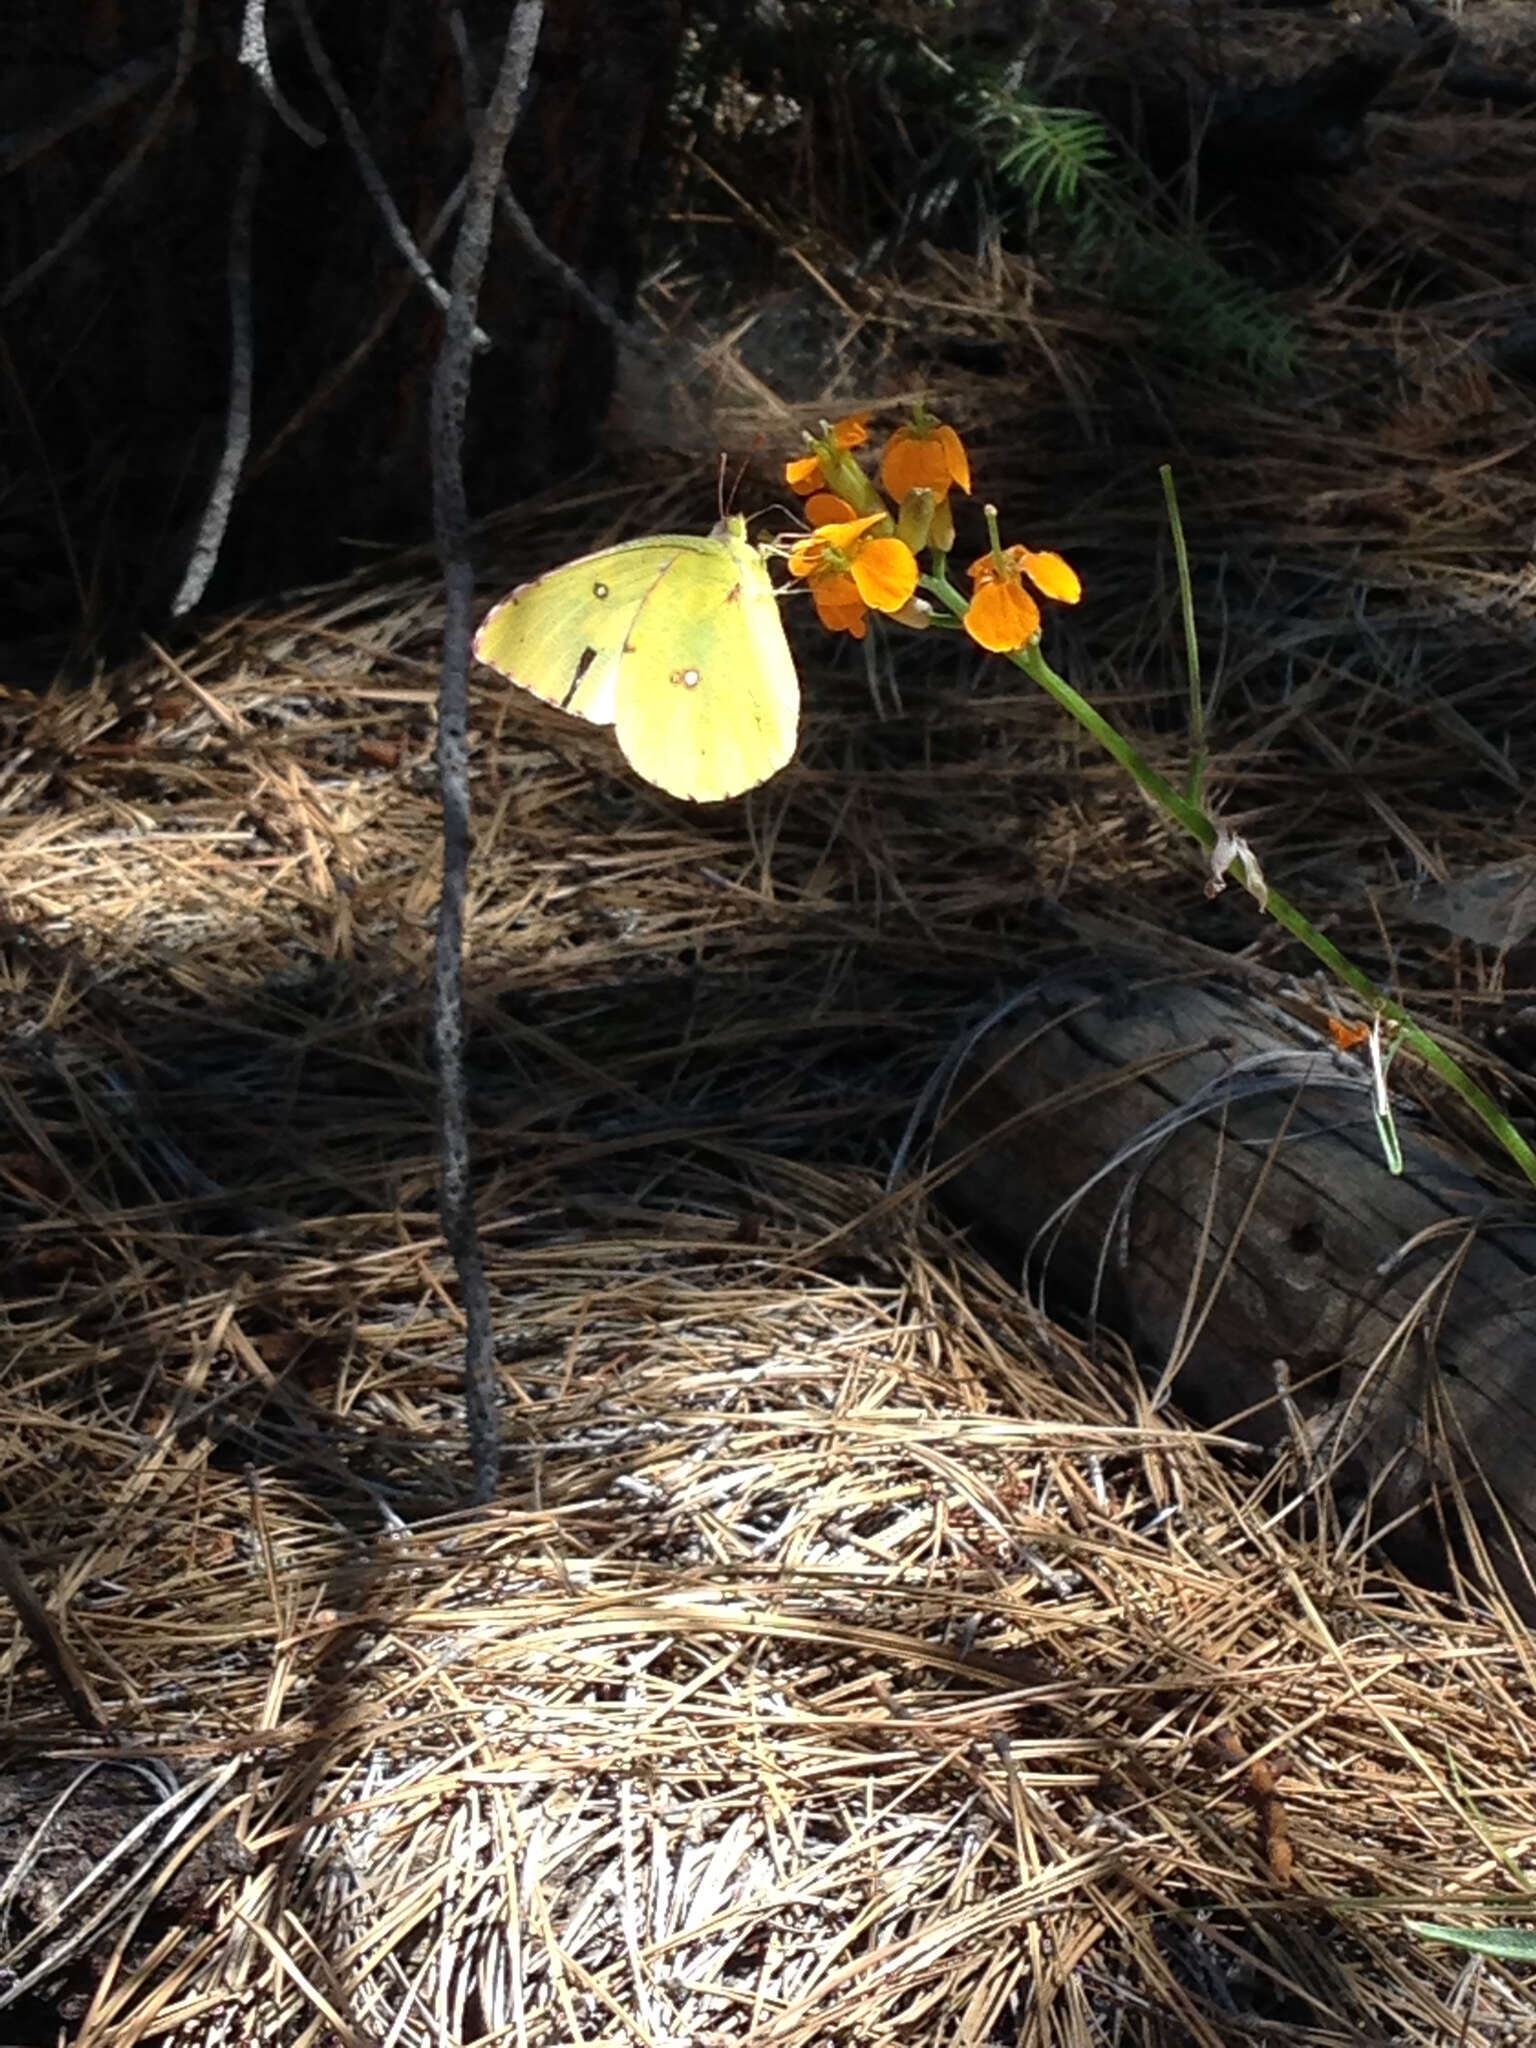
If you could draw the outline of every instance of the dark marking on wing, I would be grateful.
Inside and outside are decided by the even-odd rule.
[[[559,709],[568,710],[571,702],[596,656],[596,650],[589,646],[584,648],[578,660],[565,694],[559,701]]]

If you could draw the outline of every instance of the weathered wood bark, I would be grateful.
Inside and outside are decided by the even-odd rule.
[[[1370,1115],[1368,1067],[1280,1005],[1228,984],[1150,978],[1145,961],[1126,960],[1045,981],[968,1056],[936,1138],[948,1198],[995,1248],[1016,1260],[1048,1302],[1123,1329],[1190,1414],[1271,1448],[1303,1434],[1302,1461],[1331,1484],[1343,1512],[1392,1535],[1395,1554],[1419,1572],[1446,1569],[1445,1529],[1462,1523],[1455,1495],[1465,1489],[1473,1533],[1523,1611],[1536,1614],[1536,1458],[1536,1204],[1500,1199],[1400,1109],[1405,1174],[1390,1175]]]

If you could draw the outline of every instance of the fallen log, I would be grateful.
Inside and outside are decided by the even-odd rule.
[[[963,1049],[933,1134],[932,1159],[946,1201],[1052,1310],[1125,1334],[1152,1378],[1153,1396],[1269,1451],[1291,1450],[1301,1496],[1326,1490],[1353,1543],[1382,1541],[1407,1568],[1441,1581],[1460,1572],[1500,1585],[1528,1618],[1536,1614],[1536,1203],[1494,1190],[1403,1104],[1393,1101],[1404,1171],[1390,1172],[1373,1117],[1369,1058],[1334,1044],[1315,998],[1298,1002],[1227,979],[1149,972],[1146,959],[1102,957],[1039,982]]]

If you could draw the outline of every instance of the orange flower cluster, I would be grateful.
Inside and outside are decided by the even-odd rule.
[[[890,436],[879,464],[879,488],[854,456],[869,438],[866,415],[843,419],[809,442],[808,453],[785,464],[786,481],[804,501],[802,511],[812,531],[789,549],[790,571],[807,582],[822,625],[863,639],[871,609],[913,627],[928,624],[932,610],[916,596],[919,575],[917,555],[926,548],[942,558],[954,544],[951,491],[971,492],[970,458],[958,433],[920,408]],[[973,639],[991,651],[1012,652],[1026,645],[1040,631],[1040,610],[1024,579],[1043,597],[1075,604],[1082,594],[1078,576],[1058,554],[997,545],[995,519],[987,508],[995,546],[969,569],[974,592],[962,622]]]
[[[822,517],[835,506],[838,516],[828,518],[792,549],[789,559],[791,574],[807,579],[819,619],[831,631],[846,631],[860,640],[865,636],[868,609],[897,616],[914,597],[918,573],[916,558],[903,540],[874,530],[890,523],[887,515],[876,513],[862,518],[847,516],[850,510],[842,501],[823,495]]]

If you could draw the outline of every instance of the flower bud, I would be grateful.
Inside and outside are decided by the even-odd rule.
[[[914,554],[922,552],[928,545],[936,509],[935,495],[930,489],[920,488],[909,492],[902,501],[896,525],[896,534]]]

